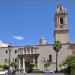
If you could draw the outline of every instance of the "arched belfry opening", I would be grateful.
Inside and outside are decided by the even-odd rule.
[[[63,25],[63,17],[60,17],[60,24]]]

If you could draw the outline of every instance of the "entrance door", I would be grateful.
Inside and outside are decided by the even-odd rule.
[[[29,69],[30,62],[25,62],[25,71],[27,72]]]

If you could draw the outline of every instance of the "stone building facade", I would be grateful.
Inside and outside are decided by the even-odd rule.
[[[24,69],[24,73],[25,72],[27,71],[29,67],[29,63],[32,62],[35,64],[37,65],[33,68],[35,69],[39,69],[37,70],[42,71],[44,70],[44,65],[45,63],[49,63],[51,65],[49,66],[54,66],[55,68],[56,64],[55,66],[56,60],[56,53],[53,49],[53,44],[48,44],[45,39],[44,37],[39,40],[39,45],[35,45],[19,46],[12,46],[11,52],[10,54],[10,58],[11,62],[14,60],[18,63],[19,67],[19,69]],[[56,9],[55,15],[54,18],[55,23],[54,34],[54,41],[58,40],[62,43],[62,47],[58,54],[58,65],[62,63],[65,59],[66,58],[68,57],[66,56],[75,55],[75,45],[74,43],[70,43],[68,37],[68,32],[69,32],[67,20],[67,12],[63,5],[58,5]],[[9,54],[8,47],[1,47],[0,50],[0,64],[8,64],[9,56]]]

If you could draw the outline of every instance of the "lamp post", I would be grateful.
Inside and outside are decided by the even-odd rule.
[[[8,71],[8,75],[10,75],[10,55],[12,47],[11,45],[8,45],[9,57],[9,66]]]

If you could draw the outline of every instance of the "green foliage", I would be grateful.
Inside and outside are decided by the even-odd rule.
[[[75,56],[69,56],[60,64],[59,65],[59,66],[63,66],[67,65],[70,66],[71,72],[71,74],[75,74]],[[64,68],[63,73],[69,74],[68,73],[68,68],[66,68],[66,71]]]
[[[8,69],[9,66],[4,64],[0,64],[0,68],[7,69]]]
[[[68,66],[73,66],[74,68],[75,64],[75,56],[69,56],[65,59],[64,64],[70,65]]]
[[[59,64],[60,67],[65,66],[65,65],[66,64],[63,63]]]
[[[71,74],[75,74],[75,69],[71,69]]]
[[[44,67],[49,67],[50,66],[47,62],[46,64],[45,62]]]
[[[58,65],[60,68],[61,70],[65,65],[66,64],[62,63]]]
[[[31,62],[30,62],[28,71],[26,72],[30,73],[34,71],[34,68],[35,64]]]
[[[57,61],[58,63],[58,53],[62,46],[60,42],[61,41],[55,41],[53,48],[55,50],[56,54],[56,72],[58,72]]]
[[[8,69],[9,67],[9,66],[4,64],[3,67],[4,69]]]
[[[59,48],[60,50],[62,46],[60,42],[60,41],[55,41],[53,48],[56,52],[59,52]]]
[[[36,65],[34,63],[30,63],[30,67],[34,68]]]
[[[3,68],[5,66],[2,64],[0,64],[0,68]]]
[[[10,66],[15,67],[15,69],[18,69],[18,66],[17,62],[13,61],[14,62],[11,62]]]

